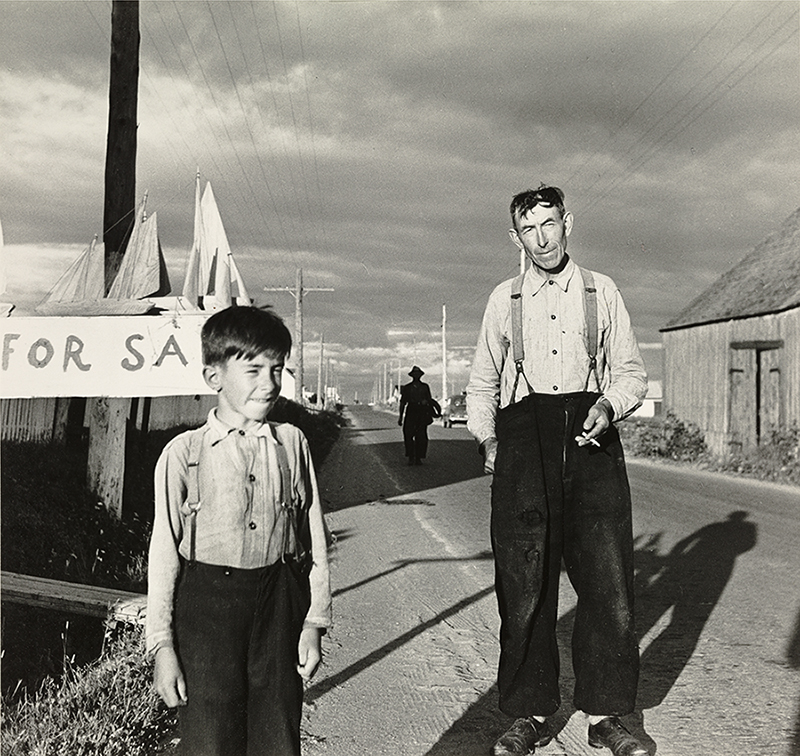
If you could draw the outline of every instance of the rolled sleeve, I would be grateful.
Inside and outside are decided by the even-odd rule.
[[[480,444],[495,436],[495,418],[500,401],[502,369],[507,356],[509,345],[503,326],[504,315],[499,306],[501,299],[510,295],[510,288],[507,282],[497,287],[490,297],[483,317],[466,392],[467,400],[468,429]]]
[[[326,533],[317,480],[313,463],[307,441],[301,433],[300,450],[302,462],[301,468],[305,477],[305,489],[310,499],[308,513],[311,538],[312,566],[309,576],[311,599],[310,606],[305,619],[304,626],[308,627],[329,628],[332,623],[332,605]]]
[[[608,303],[610,318],[610,325],[606,359],[608,379],[603,395],[612,405],[614,412],[614,420],[621,420],[628,416],[640,406],[648,391],[646,371],[631,324],[629,315],[619,290],[615,289]]]
[[[182,522],[179,511],[180,504],[186,499],[185,475],[188,457],[188,449],[178,437],[165,448],[157,463],[155,473],[155,509],[153,529],[149,546],[148,563],[148,591],[146,621],[146,648],[148,653],[154,653],[158,648],[174,645],[173,634],[173,608],[174,596],[180,569],[180,560],[178,548],[182,534]]]

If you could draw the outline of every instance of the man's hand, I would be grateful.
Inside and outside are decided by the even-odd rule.
[[[403,417],[401,415],[398,420],[398,425],[402,425],[403,421]]]
[[[186,685],[176,652],[172,647],[163,647],[156,650],[154,673],[154,686],[156,691],[169,708],[174,708],[178,706],[185,706],[187,702]]]
[[[297,670],[305,682],[310,680],[315,673],[320,663],[322,657],[321,642],[321,629],[314,627],[307,627],[302,630],[299,641],[298,648],[298,661]]]
[[[484,457],[484,466],[483,470],[485,474],[493,474],[494,472],[495,461],[497,452],[497,440],[491,436],[480,445],[480,452]]]
[[[588,444],[598,444],[596,440],[611,424],[613,410],[607,399],[601,399],[589,409],[586,419],[583,424],[583,435],[575,438],[579,446],[584,446]]]

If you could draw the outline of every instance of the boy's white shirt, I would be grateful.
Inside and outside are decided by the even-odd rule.
[[[232,441],[237,451],[242,439],[235,437],[239,432],[222,423],[212,409],[203,428],[182,433],[167,444],[158,461],[155,473],[155,514],[148,561],[148,602],[146,624],[146,649],[151,653],[164,646],[173,646],[173,619],[175,591],[180,573],[181,557],[189,559],[188,534],[183,533],[186,514],[187,474],[192,434],[203,433],[203,452],[212,447],[230,454],[237,453],[229,448]],[[308,512],[313,562],[310,574],[311,603],[304,625],[325,628],[331,626],[331,594],[324,522],[315,471],[306,438],[296,426],[266,422],[244,433],[244,442],[251,444],[255,436],[266,474],[254,484],[261,486],[264,507],[274,506],[280,494],[280,476],[276,448],[279,443],[286,449],[293,486]],[[231,532],[204,532],[197,527],[197,561],[247,569],[265,566],[274,561],[283,545],[272,542],[267,561],[260,543],[275,541],[261,531],[250,530],[244,522],[231,528]],[[204,480],[207,493],[217,482],[225,489],[224,475],[238,472],[229,469],[213,472],[201,466],[200,498],[202,507]],[[225,521],[214,522],[218,528],[225,528]]]

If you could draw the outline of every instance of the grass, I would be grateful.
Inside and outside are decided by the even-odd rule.
[[[144,654],[142,632],[128,628],[108,643],[100,658],[82,667],[75,667],[67,659],[64,672],[59,678],[47,677],[34,694],[23,693],[11,706],[6,706],[2,718],[3,753],[7,756],[147,756],[172,750],[170,741],[175,724],[174,714],[166,708],[152,689],[152,664]]]
[[[11,604],[3,605],[2,646],[3,713],[1,718],[3,755],[72,756],[157,754],[169,751],[169,736],[174,728],[173,714],[156,698],[151,685],[152,667],[144,655],[141,629],[122,630],[112,639],[101,620]],[[84,484],[88,445],[75,441],[67,446],[3,442],[2,488],[3,509],[1,562],[3,570],[75,582],[145,592],[146,555],[153,510],[153,469],[164,445],[185,427],[142,435],[132,434],[126,461],[123,520],[117,520],[95,501]],[[318,470],[345,423],[340,411],[311,412],[289,400],[279,400],[269,419],[295,424],[305,433]]]

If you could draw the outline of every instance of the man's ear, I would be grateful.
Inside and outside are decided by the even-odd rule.
[[[220,370],[218,365],[208,365],[203,367],[203,377],[207,385],[217,393],[221,390]]]
[[[520,240],[516,229],[512,228],[508,230],[509,236],[513,243],[521,250],[523,249],[523,245],[521,240]]]
[[[565,228],[565,235],[569,236],[571,232],[573,224],[573,216],[571,212],[565,212],[563,220]]]

